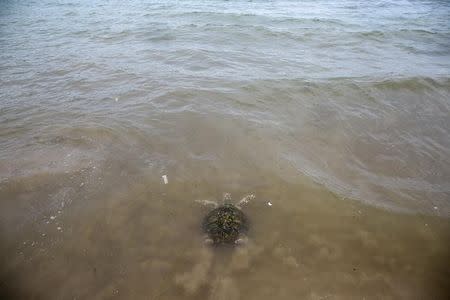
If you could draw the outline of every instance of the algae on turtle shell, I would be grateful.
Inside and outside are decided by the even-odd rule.
[[[235,243],[239,238],[241,234],[245,234],[248,229],[248,222],[247,218],[239,208],[232,204],[225,204],[208,213],[203,222],[203,228],[215,245],[216,244],[228,244]]]

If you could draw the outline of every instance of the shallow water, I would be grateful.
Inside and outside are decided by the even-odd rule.
[[[107,187],[97,181],[100,171],[83,170],[79,174],[29,178],[25,181],[14,183],[1,193],[19,201],[13,205],[23,207],[20,211],[2,206],[2,212],[8,211],[9,220],[2,227],[2,248],[3,283],[4,291],[19,298],[82,299],[136,298],[141,299],[327,299],[445,299],[448,294],[449,224],[447,219],[390,213],[352,201],[343,201],[319,186],[299,181],[294,185],[274,177],[261,178],[246,186],[258,191],[254,200],[244,208],[251,222],[248,244],[234,248],[204,246],[200,222],[209,209],[196,203],[192,199],[222,199],[219,191],[228,189],[236,200],[247,193],[239,187],[234,188],[222,186],[222,180],[175,180],[164,186],[144,176],[123,175],[122,187]],[[100,173],[104,182],[108,182],[117,175],[118,170],[111,169]],[[35,208],[29,214],[30,224],[21,223],[30,204]],[[30,186],[39,186],[39,191],[23,192]],[[80,176],[85,183],[93,180],[96,184],[79,185]],[[264,170],[256,169],[257,174],[264,174]]]
[[[70,299],[74,298],[235,299],[447,299],[449,282],[450,194],[450,7],[447,1],[303,1],[190,1],[58,1],[0,2],[0,292],[13,298]],[[218,200],[228,191],[236,200],[252,192],[257,198],[245,208],[252,224],[247,245],[233,250],[209,248],[202,244],[201,220],[208,210],[194,202],[199,199]],[[167,175],[169,183],[165,186],[160,176]]]

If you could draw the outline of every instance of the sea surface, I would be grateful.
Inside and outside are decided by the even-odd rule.
[[[232,299],[447,299],[450,295],[450,29],[450,1],[432,0],[364,1],[353,0],[267,1],[169,0],[165,1],[61,0],[20,1],[0,0],[0,299]],[[228,192],[234,202],[251,193],[256,197],[243,209],[251,222],[247,243],[238,247],[212,247],[205,245],[200,222],[210,208],[197,199],[221,203]]]

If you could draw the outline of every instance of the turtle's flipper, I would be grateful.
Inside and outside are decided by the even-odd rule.
[[[246,245],[248,243],[248,239],[247,236],[246,236],[242,234],[241,234],[238,239],[234,242],[237,245]]]
[[[217,202],[209,200],[196,200],[193,202],[199,203],[201,205],[206,206],[210,206],[214,208],[216,208],[220,205]]]
[[[254,194],[251,194],[247,195],[240,200],[236,205],[236,207],[238,207],[240,209],[244,206],[246,205],[252,200],[256,198]]]
[[[207,236],[205,237],[204,238],[203,243],[206,245],[212,245],[214,244],[214,240],[210,238]]]

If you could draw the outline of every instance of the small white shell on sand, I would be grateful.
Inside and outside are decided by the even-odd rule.
[[[163,175],[162,177],[164,184],[168,184],[168,179],[167,175]]]
[[[268,206],[272,206],[273,205],[270,201],[268,202],[267,203]]]

